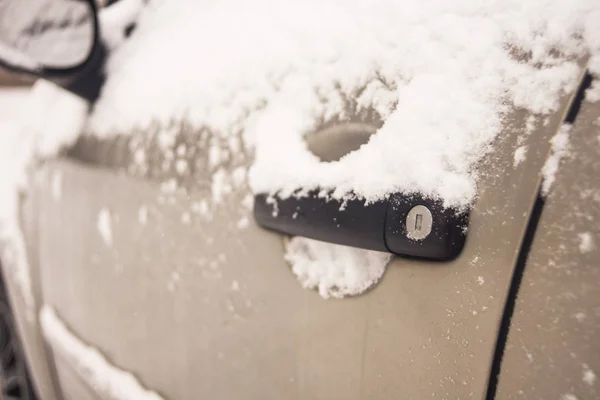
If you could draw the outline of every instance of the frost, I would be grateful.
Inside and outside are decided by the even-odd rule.
[[[527,150],[527,146],[519,146],[514,153],[514,157],[513,166],[516,167],[526,159]]]
[[[569,136],[572,126],[569,124],[564,124],[559,131],[551,140],[551,155],[546,161],[542,169],[543,179],[541,191],[543,196],[547,196],[551,189],[552,184],[554,183],[561,159],[567,152],[568,148]]]
[[[376,284],[382,276],[392,255],[385,253],[360,249],[326,243],[299,237],[294,237],[286,245],[285,259],[291,264],[292,270],[305,288],[316,289],[323,298],[341,298],[347,296],[358,295]]]
[[[485,282],[485,280],[483,276],[478,276],[477,281],[477,282],[479,285],[483,285]]]
[[[578,400],[578,397],[572,394],[568,393],[569,394],[564,394],[561,396],[561,400]]]
[[[97,224],[97,229],[102,239],[106,246],[111,247],[113,243],[112,226],[111,219],[111,215],[108,209],[104,208],[98,213]]]
[[[232,280],[231,289],[234,291],[239,291],[239,285],[238,281],[234,280],[233,282]]]
[[[477,164],[503,129],[505,116],[514,105],[544,117],[558,108],[560,96],[573,90],[581,70],[574,60],[591,53],[590,72],[598,73],[600,7],[596,0],[544,0],[492,2],[469,0],[454,4],[443,0],[401,2],[345,0],[285,2],[226,0],[214,3],[176,0],[151,5],[142,12],[135,34],[112,54],[107,66],[108,78],[88,127],[100,136],[142,128],[155,121],[165,124],[174,119],[183,119],[212,133],[208,155],[210,167],[217,168],[228,155],[250,149],[255,159],[248,178],[253,191],[289,195],[299,188],[334,188],[334,197],[342,198],[351,191],[370,200],[381,199],[391,192],[417,192],[443,199],[446,205],[465,205],[471,203],[477,192]],[[322,163],[308,150],[302,136],[319,129],[323,122],[344,121],[368,113],[380,117],[383,124],[366,145],[336,162]],[[234,140],[241,132],[243,144]]]
[[[578,234],[579,242],[579,249],[582,254],[591,252],[594,248],[594,240],[592,234],[589,232],[583,232],[585,233],[580,233]]]
[[[64,359],[74,370],[81,379],[90,387],[94,388],[102,397],[123,400],[164,400],[159,394],[143,387],[134,375],[113,365],[95,348],[84,343],[67,328],[50,306],[44,305],[40,312],[39,319],[44,336],[56,354]]]

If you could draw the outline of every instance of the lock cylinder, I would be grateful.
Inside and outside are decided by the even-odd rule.
[[[460,252],[464,246],[468,224],[468,213],[459,211],[452,208],[444,207],[441,201],[415,195],[409,196],[402,194],[393,194],[388,200],[385,228],[385,245],[390,252],[409,256],[443,260],[455,258]]]

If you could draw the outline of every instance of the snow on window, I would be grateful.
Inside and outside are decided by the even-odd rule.
[[[542,170],[543,175],[543,179],[541,191],[543,196],[547,196],[550,192],[553,183],[554,183],[561,159],[567,153],[569,140],[569,136],[572,126],[569,124],[564,124],[559,131],[551,140],[552,149],[551,149],[552,153],[545,163]]]
[[[69,330],[51,307],[44,304],[40,312],[39,319],[44,336],[58,356],[63,358],[75,371],[89,387],[94,388],[103,397],[122,400],[164,400],[159,394],[143,387],[134,375],[113,365],[96,349],[84,343]]]

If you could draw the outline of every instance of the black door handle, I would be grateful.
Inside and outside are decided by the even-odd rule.
[[[393,194],[384,200],[366,204],[364,200],[355,199],[342,201],[320,197],[318,191],[314,191],[305,196],[282,198],[261,194],[255,195],[254,216],[257,223],[263,227],[289,235],[302,236],[318,240],[339,244],[380,251],[387,251],[399,255],[440,260],[449,260],[455,258],[461,251],[464,245],[468,223],[468,212],[446,207],[439,201],[416,195]]]

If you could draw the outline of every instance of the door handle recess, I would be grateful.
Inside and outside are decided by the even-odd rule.
[[[328,199],[318,195],[319,191],[314,191],[305,196],[282,198],[261,194],[255,195],[254,214],[256,222],[262,227],[289,235],[306,237],[332,243],[367,249],[390,252],[398,255],[439,260],[449,260],[455,258],[461,251],[465,243],[468,224],[468,212],[446,207],[440,201],[416,195],[393,194],[383,200],[366,204],[364,200],[356,199],[341,201],[333,199]]]

